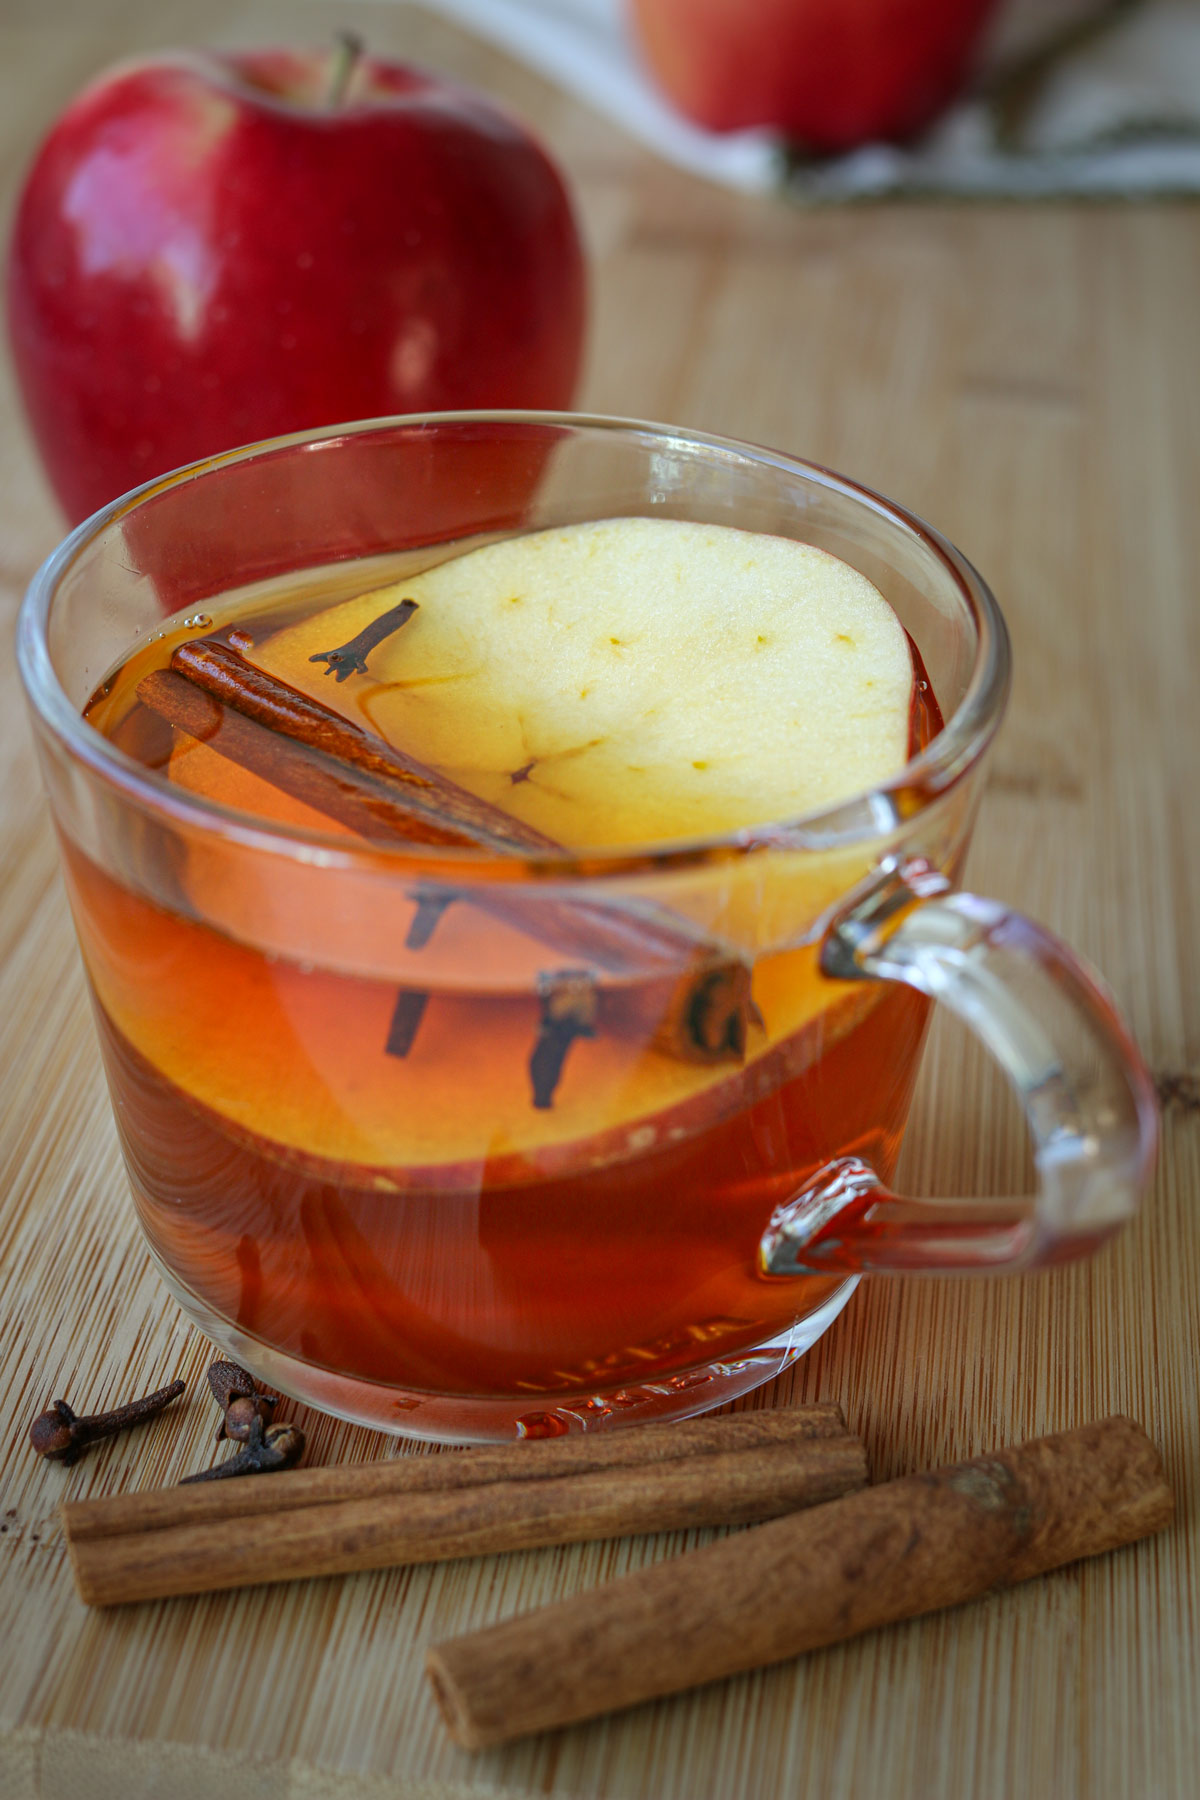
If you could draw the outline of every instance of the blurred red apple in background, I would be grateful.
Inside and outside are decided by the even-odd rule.
[[[669,100],[686,116],[710,130],[725,131],[757,126],[771,127],[804,148],[817,153],[835,153],[875,139],[904,139],[922,130],[957,93],[970,72],[973,52],[997,0],[629,0],[635,30],[651,71]]]
[[[111,70],[88,87],[63,114],[38,152],[18,206],[8,263],[9,330],[22,391],[47,474],[73,521],[143,481],[193,459],[270,435],[391,413],[471,407],[563,408],[571,402],[582,356],[585,286],[583,259],[563,182],[542,148],[517,124],[479,95],[422,72],[361,57],[350,44],[340,52],[177,53]]]

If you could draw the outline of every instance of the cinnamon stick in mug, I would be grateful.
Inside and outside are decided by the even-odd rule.
[[[403,820],[407,841],[488,849],[510,854],[558,849],[554,841],[360,727],[341,713],[249,661],[235,646],[208,637],[179,642],[172,653],[170,669],[218,702],[273,734],[276,764],[284,760],[281,741],[340,766],[342,781],[355,796],[361,787],[346,770],[367,779],[362,791],[370,795],[387,826]]]
[[[1118,1417],[932,1472],[882,1484],[691,1552],[557,1604],[431,1647],[426,1668],[444,1719],[455,1741],[474,1750],[567,1724],[798,1655],[890,1623],[962,1603],[990,1590],[1126,1544],[1168,1525],[1175,1509],[1157,1450],[1136,1423]]]
[[[165,721],[369,841],[487,849],[510,857],[560,850],[562,845],[359,727],[335,710],[248,661],[237,648],[214,639],[193,639],[176,645],[169,668],[146,675],[137,688],[140,701]],[[748,966],[723,952],[683,916],[629,899],[617,907],[578,902],[568,906],[526,891],[514,898],[501,882],[471,893],[474,901],[568,955],[617,973],[660,974],[666,987],[658,997],[657,1049],[691,1063],[739,1061],[745,1050],[748,1023],[754,1016]]]

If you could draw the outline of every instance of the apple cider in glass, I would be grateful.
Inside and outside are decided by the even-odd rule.
[[[860,1156],[888,1180],[896,1164],[928,1002],[908,987],[824,981],[811,943],[748,958],[685,902],[563,898],[554,858],[624,855],[635,873],[655,846],[800,813],[890,773],[936,734],[941,719],[914,645],[868,582],[820,550],[729,529],[618,519],[503,541],[395,583],[368,569],[261,584],[154,633],[103,684],[85,709],[88,721],[137,762],[234,815],[322,840],[429,846],[408,887],[377,896],[148,824],[132,855],[153,877],[120,881],[67,842],[69,880],[135,1199],[151,1246],[192,1308],[264,1354],[320,1372],[319,1396],[348,1413],[419,1430],[422,1395],[496,1412],[525,1434],[555,1433],[597,1413],[675,1408],[688,1386],[760,1358],[780,1367],[779,1338],[834,1297],[841,1277],[764,1281],[753,1253],[771,1212],[835,1157]],[[461,879],[462,848],[495,852],[486,887]]]
[[[1152,1081],[1108,993],[1070,949],[1030,918],[957,886],[1011,674],[1005,623],[984,581],[937,531],[881,496],[787,454],[642,421],[477,412],[371,420],[245,447],[154,481],[81,524],[35,575],[18,623],[17,648],[139,1219],[165,1280],[190,1318],[264,1382],[343,1417],[430,1440],[500,1439],[684,1417],[750,1393],[818,1341],[864,1276],[1017,1272],[1088,1254],[1135,1212],[1155,1155]],[[1011,1080],[1033,1140],[1034,1194],[935,1200],[891,1191],[930,998],[957,1014]]]

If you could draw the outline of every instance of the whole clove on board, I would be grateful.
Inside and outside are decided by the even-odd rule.
[[[34,1450],[46,1460],[72,1467],[92,1444],[156,1417],[164,1408],[184,1393],[186,1384],[180,1379],[148,1395],[98,1415],[78,1415],[66,1400],[58,1399],[30,1425],[29,1437]]]

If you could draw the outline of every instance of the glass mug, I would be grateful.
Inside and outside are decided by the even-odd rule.
[[[1152,1160],[1157,1122],[1149,1077],[1108,996],[1066,946],[998,904],[954,891],[1010,673],[1006,627],[984,583],[951,545],[896,505],[792,456],[667,427],[586,417],[491,413],[382,420],[261,444],[179,471],[114,504],[76,530],[36,575],[19,622],[19,652],[135,1204],[150,1248],[177,1300],[222,1348],[270,1385],[340,1415],[410,1436],[459,1440],[548,1435],[647,1417],[682,1417],[732,1399],[778,1373],[831,1323],[863,1274],[1020,1271],[1089,1252],[1133,1212]],[[876,583],[910,634],[944,719],[893,779],[822,813],[665,845],[573,853],[444,848],[249,816],[140,764],[80,716],[139,642],[163,646],[239,617],[361,594],[489,539],[576,521],[637,515],[696,520],[804,539],[851,563]],[[932,998],[968,1022],[1014,1083],[1034,1142],[1038,1192],[1030,1199],[957,1202],[903,1198],[890,1191]]]

